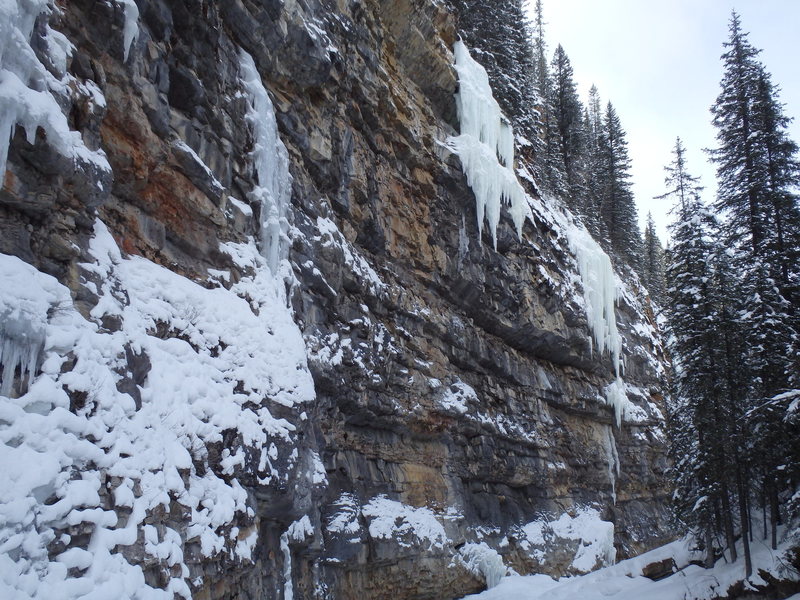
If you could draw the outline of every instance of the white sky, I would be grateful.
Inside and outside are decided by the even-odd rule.
[[[800,0],[543,0],[549,57],[560,42],[571,61],[583,103],[593,82],[597,85],[604,105],[610,99],[615,106],[628,136],[635,194],[643,227],[648,211],[652,211],[661,239],[665,243],[668,206],[651,198],[664,192],[664,166],[670,162],[676,136],[681,137],[687,149],[688,166],[691,173],[701,177],[707,203],[715,197],[714,169],[708,162],[702,149],[715,146],[715,131],[711,124],[710,106],[716,98],[722,73],[722,43],[728,39],[728,22],[732,8],[740,13],[743,27],[754,47],[762,49],[761,60],[782,90],[780,97],[788,116],[800,117]],[[790,130],[793,140],[800,142],[800,123],[793,122]]]

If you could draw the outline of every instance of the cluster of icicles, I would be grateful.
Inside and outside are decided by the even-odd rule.
[[[520,238],[525,219],[532,216],[529,197],[518,181],[514,169],[514,149],[515,141],[513,129],[494,98],[488,76],[484,68],[472,58],[466,45],[458,40],[454,46],[456,71],[459,79],[459,89],[456,98],[460,127],[460,135],[448,138],[448,146],[459,156],[467,181],[475,196],[479,236],[480,240],[485,222],[488,222],[495,250],[497,245],[497,234],[502,208],[505,203]],[[613,266],[609,257],[583,226],[577,225],[569,219],[556,219],[561,221],[572,251],[576,256],[578,269],[582,282],[587,318],[594,342],[594,349],[601,354],[607,351],[611,356],[617,379],[607,390],[606,401],[614,407],[617,423],[620,424],[627,401],[624,384],[621,378],[621,357],[622,341],[616,324],[615,307],[618,293]]]

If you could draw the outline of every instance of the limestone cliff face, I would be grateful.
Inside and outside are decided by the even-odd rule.
[[[640,289],[626,276],[616,316],[623,336],[628,398],[633,406],[618,428],[604,389],[615,379],[610,359],[593,352],[573,254],[546,209],[525,224],[522,241],[504,217],[496,249],[478,239],[474,200],[457,160],[442,143],[458,130],[452,48],[457,36],[454,17],[439,0],[139,0],[138,36],[124,61],[124,2],[70,0],[39,16],[31,44],[36,50],[48,23],[74,45],[67,67],[74,83],[60,99],[71,126],[90,148],[105,151],[111,171],[77,169],[51,148],[43,134],[28,144],[20,128],[13,139],[0,198],[0,252],[18,257],[65,284],[82,315],[113,333],[118,324],[93,316],[100,298],[85,267],[97,218],[106,225],[124,256],[139,256],[206,287],[231,290],[252,272],[223,248],[258,238],[261,206],[254,202],[253,136],[241,80],[241,50],[250,54],[272,99],[291,174],[288,299],[305,342],[316,399],[303,405],[283,406],[264,396],[273,414],[291,424],[291,435],[275,443],[279,453],[321,460],[287,459],[282,477],[265,484],[249,461],[226,471],[222,459],[248,444],[234,429],[217,442],[197,469],[217,469],[225,481],[236,479],[246,491],[250,512],[227,525],[259,534],[251,556],[191,550],[190,517],[177,509],[148,515],[147,523],[177,531],[185,546],[182,576],[164,557],[150,556],[142,536],[125,560],[142,566],[148,586],[164,587],[171,577],[182,577],[196,599],[281,598],[292,588],[295,598],[454,598],[484,588],[487,570],[470,561],[469,549],[484,544],[518,572],[570,573],[583,540],[547,529],[539,546],[523,527],[593,507],[601,520],[613,523],[617,557],[634,554],[668,539],[662,395],[663,359],[652,315]],[[148,387],[149,360],[132,350],[121,358],[121,386],[135,396]],[[149,331],[150,335],[181,337],[180,332]],[[99,501],[114,511],[113,501],[102,493]]]

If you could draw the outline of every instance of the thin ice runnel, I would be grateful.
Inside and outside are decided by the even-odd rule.
[[[283,570],[284,580],[284,600],[293,600],[292,560],[290,547],[288,541],[288,532],[284,532],[281,536],[280,541],[280,545],[281,551],[284,557],[284,566]]]
[[[459,77],[459,92],[456,97],[461,132],[460,136],[448,138],[448,145],[460,158],[467,181],[475,196],[477,217],[480,241],[484,220],[488,221],[495,249],[497,244],[496,230],[499,224],[503,202],[507,204],[518,234],[521,239],[523,222],[531,216],[526,193],[519,183],[514,172],[514,132],[493,96],[487,73],[480,64],[472,59],[465,44],[459,40],[454,47],[456,60],[455,67]]]
[[[278,134],[274,108],[262,81],[252,57],[242,49],[240,56],[241,78],[250,100],[250,109],[246,117],[251,125],[255,144],[252,155],[259,185],[252,191],[252,197],[261,205],[261,237],[262,253],[266,259],[271,272],[277,275],[279,263],[288,256],[288,209],[291,199],[291,179],[288,152]]]

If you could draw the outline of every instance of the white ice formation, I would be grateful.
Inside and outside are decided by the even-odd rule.
[[[484,542],[478,543],[468,543],[461,547],[459,551],[459,557],[469,571],[475,575],[483,578],[488,589],[490,589],[497,586],[503,578],[509,574],[509,569],[498,552],[490,547]]]
[[[72,46],[62,34],[46,27],[46,45],[52,63],[62,79],[57,79],[39,60],[30,43],[34,25],[38,16],[50,9],[50,2],[46,0],[0,0],[0,174],[4,174],[10,141],[17,124],[24,128],[29,143],[34,143],[39,127],[45,132],[48,143],[60,154],[78,163],[87,164],[108,172],[110,168],[103,151],[90,151],[84,144],[80,134],[70,130],[67,119],[55,96],[67,94],[68,84],[71,78],[66,72],[66,61],[72,50]]]
[[[467,181],[475,196],[478,226],[480,239],[485,219],[488,223],[495,248],[497,243],[497,230],[500,220],[502,204],[506,203],[520,239],[525,218],[531,216],[526,193],[518,181],[514,171],[514,131],[493,96],[487,73],[481,65],[472,59],[465,44],[459,40],[454,47],[456,61],[455,66],[459,79],[459,91],[456,98],[461,134],[447,140],[448,146],[459,156]]]
[[[124,61],[127,62],[131,47],[134,42],[138,37],[139,31],[138,23],[139,15],[138,7],[134,0],[117,0],[118,4],[122,5],[125,19],[123,33],[123,43]]]
[[[479,235],[482,230],[484,219],[489,222],[495,247],[502,204],[507,203],[519,237],[525,220],[532,217],[531,205],[541,205],[530,198],[520,184],[514,170],[514,132],[493,96],[488,76],[484,68],[471,57],[465,44],[459,40],[454,46],[455,66],[459,80],[459,91],[456,96],[461,132],[459,136],[448,138],[447,144],[460,158],[467,181],[475,196]],[[622,380],[622,340],[616,324],[615,304],[618,298],[617,281],[610,258],[582,225],[576,223],[572,217],[548,211],[566,235],[570,249],[575,255],[582,284],[585,309],[595,348],[600,355],[610,353],[617,378],[606,397],[608,403],[614,407],[618,425],[627,403]]]
[[[254,144],[252,155],[259,186],[253,190],[253,200],[261,206],[261,239],[262,251],[273,274],[277,274],[280,263],[288,254],[288,230],[289,226],[287,214],[291,198],[291,179],[288,153],[278,134],[274,108],[251,55],[242,50],[240,54],[240,68],[241,78],[249,98],[250,109],[247,115],[253,132]]]
[[[615,306],[618,296],[616,278],[610,258],[593,238],[586,229],[571,222],[565,229],[569,245],[576,258],[583,288],[583,295],[589,326],[592,331],[595,349],[602,355],[606,350],[610,353],[616,374],[621,375],[621,359],[622,340],[616,324]]]
[[[68,299],[52,279],[42,275],[32,269],[22,268],[23,263],[17,259],[11,259],[6,263],[0,263],[0,363],[3,367],[0,379],[0,395],[9,397],[12,392],[15,373],[19,368],[21,382],[26,379],[29,384],[35,375],[39,357],[45,343],[46,327],[49,312]],[[26,390],[21,385],[21,393]]]

